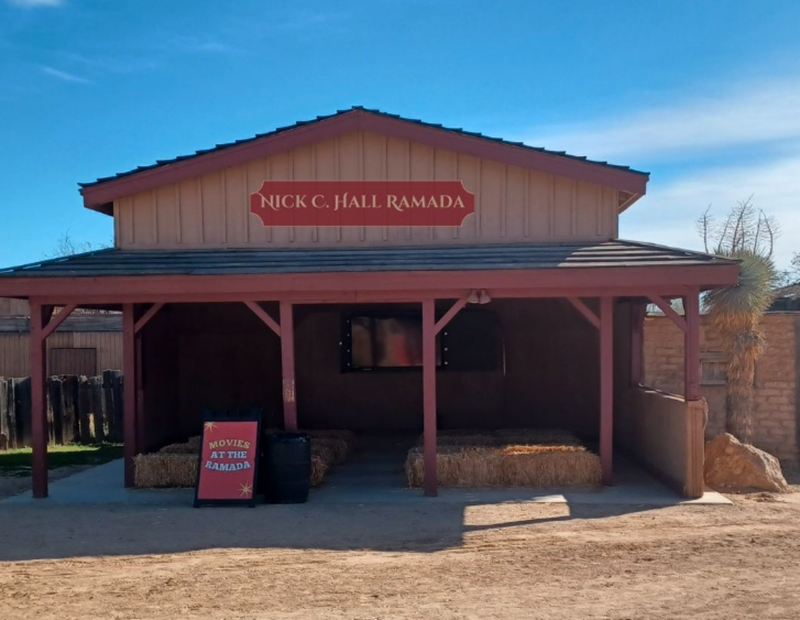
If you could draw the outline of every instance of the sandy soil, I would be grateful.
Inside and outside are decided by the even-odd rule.
[[[0,507],[0,618],[70,619],[177,618],[432,618],[696,619],[800,618],[800,505],[765,495],[738,499],[734,506],[661,508],[545,505],[509,504],[469,506],[431,502],[420,504],[313,506],[262,506],[255,508],[62,507],[41,505]]]

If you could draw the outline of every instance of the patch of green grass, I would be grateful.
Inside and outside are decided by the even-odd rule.
[[[77,465],[98,465],[119,458],[123,456],[123,444],[102,443],[100,444],[73,444],[48,446],[48,469]],[[30,474],[32,463],[32,448],[27,448],[0,451],[0,475],[23,476]]]

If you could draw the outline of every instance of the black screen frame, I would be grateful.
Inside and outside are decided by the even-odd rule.
[[[352,320],[356,317],[366,317],[374,319],[393,319],[402,318],[422,321],[422,312],[400,311],[396,312],[384,311],[372,311],[358,312],[354,311],[342,314],[341,321],[340,360],[342,373],[366,373],[421,372],[423,365],[411,366],[388,366],[352,367]],[[447,358],[446,333],[440,332],[436,337],[436,342],[438,362],[436,366],[437,370],[447,370]]]

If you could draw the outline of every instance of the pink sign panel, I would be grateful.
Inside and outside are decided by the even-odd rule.
[[[264,226],[325,227],[460,227],[466,217],[475,212],[475,196],[466,190],[460,181],[271,181],[264,181],[260,189],[250,195],[250,212],[258,216]]]

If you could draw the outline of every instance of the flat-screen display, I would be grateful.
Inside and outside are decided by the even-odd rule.
[[[360,370],[394,368],[413,368],[422,366],[422,328],[421,315],[356,315],[349,317],[347,325],[350,348],[347,364],[349,370]],[[440,340],[437,336],[436,359],[437,366],[441,365],[441,347]]]

